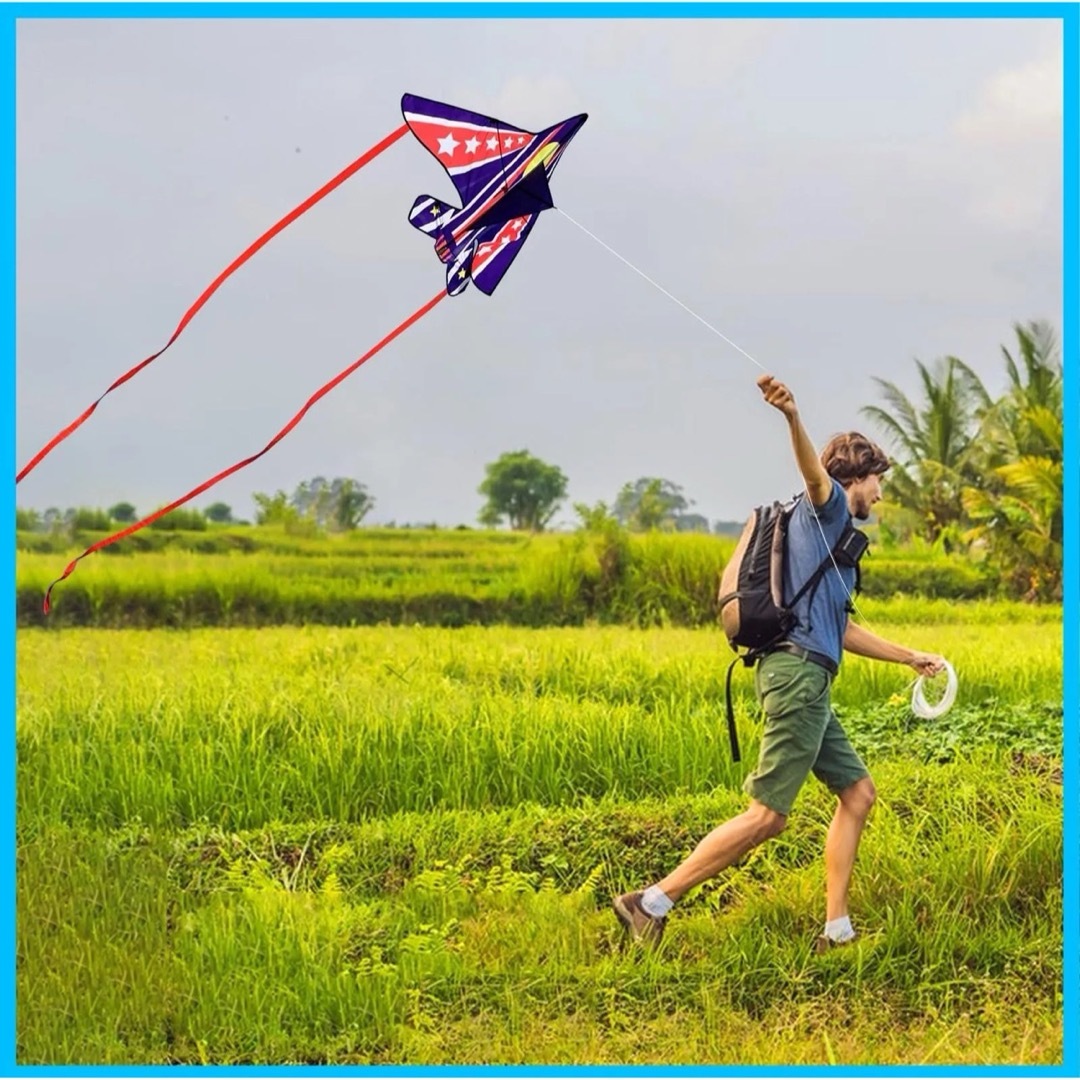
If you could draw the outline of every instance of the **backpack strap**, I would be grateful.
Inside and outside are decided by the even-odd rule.
[[[736,656],[728,666],[726,680],[726,716],[733,761],[737,763],[741,760],[734,717],[731,687],[732,674],[735,666],[741,660],[748,666],[754,662],[749,658],[754,654],[750,653],[745,656]]]
[[[832,560],[832,551],[822,561],[795,595],[787,606],[794,617],[794,609],[799,600],[809,591],[809,598],[807,611],[809,620],[809,610],[818,587]],[[807,631],[813,630],[808,621]]]

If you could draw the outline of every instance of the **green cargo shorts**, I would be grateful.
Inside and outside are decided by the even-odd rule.
[[[765,722],[757,767],[747,778],[743,788],[752,798],[780,814],[789,815],[796,796],[810,771],[836,795],[870,773],[852,745],[830,706],[831,674],[819,665],[789,653],[775,652],[767,655],[755,665],[755,692],[765,712]]]

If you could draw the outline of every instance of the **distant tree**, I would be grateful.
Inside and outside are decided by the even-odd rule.
[[[355,480],[338,478],[331,484],[331,504],[333,508],[333,520],[336,527],[342,530],[354,530],[374,506],[375,501],[368,493],[364,485]]]
[[[548,464],[533,456],[526,449],[502,454],[498,460],[486,466],[486,477],[477,490],[488,499],[478,517],[483,525],[496,526],[506,517],[512,530],[542,531],[554,515],[565,496],[568,482],[567,478],[557,466]]]
[[[259,492],[253,493],[252,497],[256,505],[256,524],[262,525],[271,524],[289,524],[295,521],[300,516],[294,505],[290,505],[289,497],[285,491],[279,490],[272,496]]]
[[[330,486],[325,477],[318,476],[309,481],[303,481],[298,485],[289,499],[289,503],[301,517],[308,517],[319,524],[324,524],[330,512]]]
[[[708,519],[703,515],[695,513],[677,515],[674,521],[676,530],[680,532],[701,532],[706,533],[710,532]]]
[[[137,512],[135,506],[127,502],[120,502],[109,508],[108,513],[110,518],[115,521],[122,524],[134,523],[137,519]]]
[[[354,479],[337,477],[331,482],[321,475],[299,484],[288,501],[299,516],[305,518],[319,528],[354,529],[375,505],[375,501],[362,483]]]
[[[745,521],[738,521],[718,520],[713,523],[712,531],[715,535],[740,537],[745,526]]]
[[[42,519],[42,523],[45,529],[55,532],[62,527],[64,518],[62,512],[56,507],[48,507],[44,513]]]
[[[692,504],[684,497],[682,487],[666,479],[643,477],[632,483],[626,483],[617,496],[614,506],[614,513],[620,522],[635,531],[647,531],[664,528],[674,528],[679,517]]]
[[[215,502],[205,509],[205,515],[208,520],[215,523],[232,523],[233,520],[231,507],[223,502]]]
[[[42,526],[42,518],[39,512],[34,509],[28,509],[16,508],[16,529],[20,531],[38,531]]]

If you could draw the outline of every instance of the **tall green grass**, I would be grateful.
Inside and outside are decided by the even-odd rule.
[[[480,807],[530,800],[558,806],[587,797],[706,790],[735,781],[723,717],[725,673],[732,655],[721,633],[680,630],[411,630],[403,628],[310,629],[296,630],[19,633],[17,663],[19,808],[32,819],[119,824],[131,818],[178,826],[203,819],[246,828],[277,819],[331,818],[341,820],[437,806]],[[916,723],[909,712],[911,669],[848,657],[835,686],[834,702],[867,753],[918,746],[925,755],[990,741],[1035,751],[1060,746],[1061,656],[1057,627],[1033,622],[1016,635],[992,625],[891,626],[890,637],[949,655],[962,681],[957,709],[937,724]],[[760,731],[750,674],[739,666],[733,681],[745,754],[753,757]]]
[[[681,901],[656,954],[626,945],[608,906],[613,894],[659,879],[717,823],[745,807],[741,783],[756,754],[760,726],[748,671],[733,680],[745,761],[732,763],[723,718],[724,674],[732,653],[717,629],[324,627],[192,630],[19,630],[16,643],[17,865],[16,1057],[20,1064],[812,1064],[1049,1065],[1062,1061],[1061,610],[1006,604],[867,600],[859,602],[864,621],[884,636],[948,655],[961,679],[957,705],[937,722],[910,713],[910,669],[847,657],[834,687],[835,707],[872,770],[880,794],[860,850],[850,901],[860,943],[820,958],[810,948],[823,918],[822,850],[834,799],[812,779],[801,792],[784,833]]]
[[[117,833],[50,825],[22,843],[19,853],[18,1059],[23,1063],[422,1063],[1046,1064],[1061,1060],[1060,792],[1035,773],[1014,774],[993,756],[932,770],[900,760],[880,769],[881,799],[867,828],[853,885],[852,910],[862,941],[845,951],[819,959],[810,950],[822,916],[821,846],[832,806],[821,788],[809,788],[787,834],[682,902],[656,955],[625,947],[607,905],[609,897],[667,870],[706,829],[741,805],[731,791],[629,803],[606,799],[561,809],[527,804],[503,811],[443,810],[396,815],[357,825],[299,822],[237,833],[198,827],[171,834],[135,825]]]

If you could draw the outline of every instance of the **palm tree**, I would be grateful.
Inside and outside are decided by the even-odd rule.
[[[985,417],[980,432],[980,440],[986,452],[996,459],[989,463],[992,467],[1027,455],[1061,457],[1061,421],[1063,402],[1062,362],[1060,347],[1052,328],[1045,321],[1032,321],[1025,326],[1014,324],[1022,368],[1006,348],[1002,347],[1009,383],[1006,392]]]
[[[883,518],[906,519],[920,535],[932,542],[941,539],[947,548],[963,517],[961,488],[976,479],[975,436],[979,420],[992,406],[991,400],[976,372],[954,355],[936,363],[932,370],[916,359],[925,401],[918,407],[893,382],[875,377],[889,408],[866,406],[861,411],[880,425],[900,453],[884,487]]]
[[[982,483],[966,485],[962,492],[962,505],[974,524],[967,537],[985,540],[999,569],[1028,600],[1062,598],[1063,488],[1063,388],[1061,352],[1052,329],[1046,322],[1031,322],[1026,326],[1014,325],[1023,369],[1003,347],[1009,381],[1007,392],[983,417],[979,438],[985,470]]]

